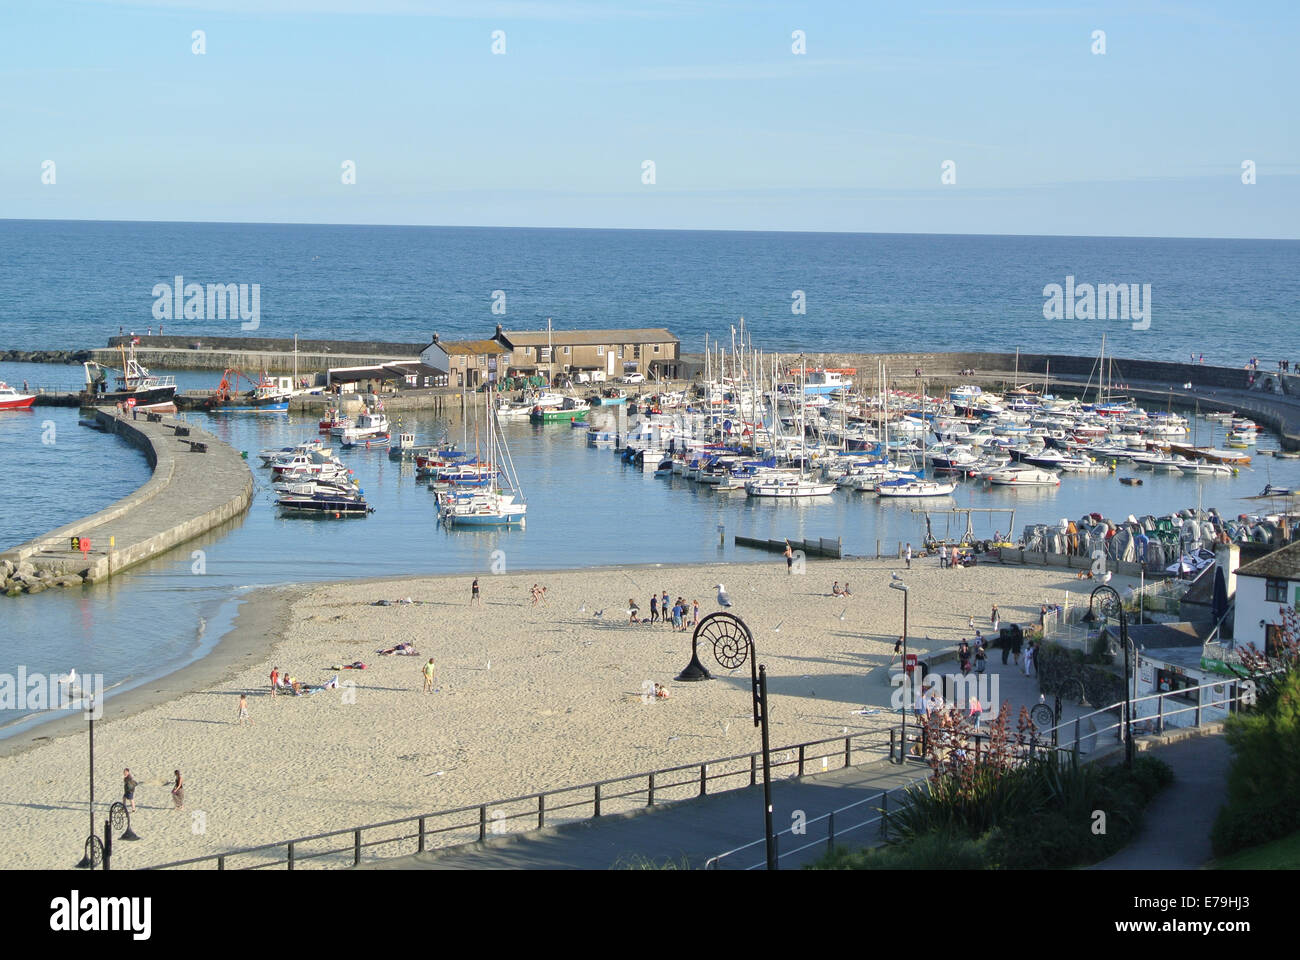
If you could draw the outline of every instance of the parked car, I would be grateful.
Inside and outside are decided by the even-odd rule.
[[[640,373],[632,373],[621,378],[621,382],[625,384],[639,384],[644,383],[645,377]]]

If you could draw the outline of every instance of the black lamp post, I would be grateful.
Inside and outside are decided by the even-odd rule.
[[[90,831],[86,841],[82,860],[75,867],[92,870],[103,862],[103,843],[96,834],[94,815],[94,759],[93,740],[94,718],[94,698],[90,696],[87,700],[88,705],[89,735],[89,807]]]
[[[736,669],[750,661],[754,725],[761,728],[761,745],[763,761],[764,815],[767,868],[772,871],[778,868],[771,796],[769,724],[768,719],[767,678],[765,665],[757,664],[756,651],[750,629],[737,615],[718,611],[701,619],[692,636],[692,658],[686,668],[675,678],[679,681],[690,682],[714,679],[698,658],[698,645],[701,638],[712,643],[715,660],[726,669]]]
[[[901,756],[900,763],[905,763],[907,755],[906,734],[906,715],[913,699],[911,674],[908,668],[907,641],[908,627],[908,588],[895,571],[889,584],[890,588],[901,591],[904,596],[902,642],[903,689],[905,694],[904,701],[900,708],[901,738],[900,742]]]
[[[1121,596],[1115,588],[1105,585],[1099,585],[1091,592],[1088,612],[1081,618],[1083,622],[1090,624],[1096,623],[1099,618],[1093,612],[1093,603],[1099,593],[1105,594],[1103,613],[1109,615],[1111,606],[1116,611],[1120,626],[1120,637],[1124,662],[1125,689],[1124,694],[1124,711],[1122,721],[1123,736],[1125,744],[1125,765],[1131,768],[1134,760],[1134,745],[1132,735],[1132,698],[1130,664],[1130,643],[1127,626],[1127,617],[1123,607]]]

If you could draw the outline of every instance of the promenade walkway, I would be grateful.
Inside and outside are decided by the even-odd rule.
[[[135,418],[111,408],[96,408],[95,418],[106,432],[114,432],[144,452],[153,466],[153,476],[134,492],[109,507],[0,554],[0,560],[9,560],[17,569],[79,575],[91,582],[106,578],[196,536],[244,512],[252,501],[253,473],[238,452],[208,432],[172,417],[161,417],[155,423],[142,414]],[[74,547],[71,537],[89,539],[90,549],[84,552]],[[205,452],[198,452],[189,441],[200,443]]]

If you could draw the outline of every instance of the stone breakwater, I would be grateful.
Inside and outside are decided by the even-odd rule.
[[[67,364],[81,363],[93,359],[93,351],[87,350],[47,350],[27,351],[11,350],[0,351],[0,362],[60,363]]]
[[[76,586],[99,582],[245,513],[253,497],[253,474],[240,454],[212,435],[185,422],[155,415],[136,419],[108,408],[97,408],[94,416],[101,429],[114,433],[144,452],[154,470],[151,478],[131,494],[99,512],[66,525],[0,554],[0,590],[11,597],[23,593],[37,593],[54,586]]]

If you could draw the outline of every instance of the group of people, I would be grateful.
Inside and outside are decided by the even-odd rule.
[[[640,609],[634,599],[629,598],[629,624],[662,622],[666,625],[670,624],[675,631],[683,631],[699,623],[699,603],[698,599],[689,603],[682,597],[678,596],[671,606],[668,591],[664,590],[661,595],[652,595],[650,599],[650,617],[640,618]]]
[[[986,672],[987,656],[987,646],[985,638],[976,630],[973,648],[966,638],[962,639],[958,646],[958,653],[960,669],[963,676],[969,675],[973,666],[975,673],[980,676]]]
[[[321,685],[310,685],[290,676],[287,670],[281,673],[277,667],[270,673],[271,695],[276,696],[282,694],[295,696],[323,689],[338,689],[340,684],[337,673],[332,679]],[[239,723],[247,719],[246,695],[241,695]],[[364,664],[357,662],[350,668],[364,668]],[[408,644],[399,644],[398,647],[409,646]],[[397,652],[398,648],[394,647],[391,652]]]
[[[530,590],[531,605],[535,606],[545,603],[547,588],[534,582]]]
[[[140,784],[129,768],[125,768],[123,774],[123,804],[127,806],[132,814],[136,812],[136,806],[134,800],[135,791]],[[172,781],[163,781],[163,786],[170,786],[174,809],[182,809],[184,800],[183,783],[181,773],[178,769],[174,771],[174,777]]]
[[[831,595],[835,597],[852,597],[853,595],[850,589],[848,581],[846,581],[842,588],[837,580],[834,580],[832,587]]]

